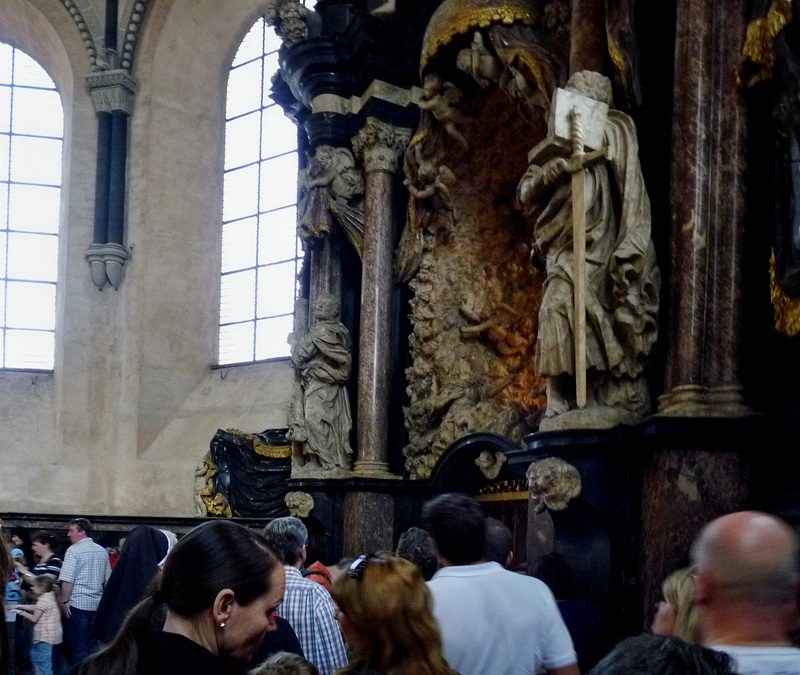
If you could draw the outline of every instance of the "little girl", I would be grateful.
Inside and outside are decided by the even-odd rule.
[[[61,616],[53,589],[54,581],[50,575],[38,575],[32,582],[32,589],[37,598],[36,605],[17,605],[14,609],[15,613],[34,623],[33,634],[33,644],[31,648],[31,660],[36,666],[39,675],[53,675],[52,662],[52,655],[53,645],[62,643],[62,633]]]

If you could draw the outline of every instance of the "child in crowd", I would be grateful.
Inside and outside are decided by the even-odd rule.
[[[62,632],[61,617],[55,595],[53,591],[54,581],[50,575],[41,575],[34,578],[32,582],[33,593],[37,598],[36,605],[17,605],[13,611],[33,623],[33,644],[31,650],[31,660],[36,665],[39,675],[53,675],[52,662],[53,645],[62,643]]]
[[[277,652],[271,656],[260,665],[250,671],[250,675],[319,675],[318,669],[311,663],[297,654],[286,652]]]
[[[16,618],[14,608],[21,603],[21,593],[20,589],[21,581],[21,577],[13,566],[8,569],[8,574],[5,580],[5,592],[4,599],[6,630],[9,654],[4,655],[3,658],[13,658],[13,653],[15,638],[15,620]],[[10,558],[12,562],[21,559],[22,555],[21,549],[11,549]]]

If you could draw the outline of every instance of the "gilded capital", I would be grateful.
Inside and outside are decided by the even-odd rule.
[[[384,172],[392,174],[397,171],[400,159],[408,145],[411,135],[411,129],[396,127],[373,117],[368,117],[364,126],[352,140],[354,150],[357,156],[362,159],[367,173],[376,172]]]

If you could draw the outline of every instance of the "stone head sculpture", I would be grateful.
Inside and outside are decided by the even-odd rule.
[[[532,463],[527,470],[527,475],[530,497],[534,503],[536,512],[541,512],[546,509],[555,510],[565,510],[570,500],[580,495],[581,489],[581,476],[575,467],[562,459],[551,457]]]

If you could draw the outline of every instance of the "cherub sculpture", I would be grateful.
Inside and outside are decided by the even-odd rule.
[[[465,150],[469,150],[469,143],[459,130],[457,125],[465,123],[466,119],[457,106],[462,97],[460,90],[452,83],[442,81],[436,73],[428,73],[423,80],[422,92],[418,105],[420,109],[431,113],[443,126],[448,135],[458,142]]]

